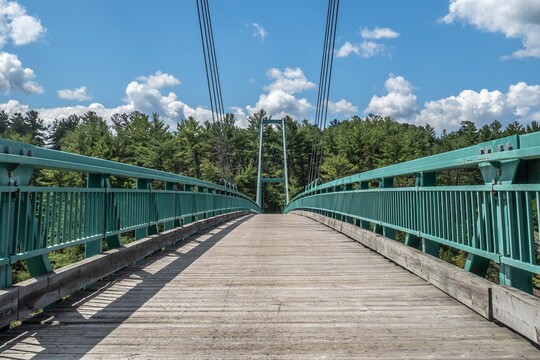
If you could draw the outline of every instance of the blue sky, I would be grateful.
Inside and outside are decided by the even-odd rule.
[[[524,124],[540,119],[540,0],[461,0],[431,1],[419,0],[367,1],[341,0],[331,94],[330,117],[340,119],[374,113],[421,125],[430,124],[438,129],[456,130],[462,120],[472,120],[481,125],[494,119],[506,123],[516,120]],[[172,125],[189,115],[201,120],[210,119],[209,106],[195,0],[105,0],[0,1],[0,108],[8,112],[38,110],[46,121],[91,110],[109,118],[114,112],[157,112]],[[226,1],[210,0],[225,109],[236,114],[239,125],[245,124],[245,117],[263,107],[276,118],[289,114],[298,120],[314,118],[326,15],[327,0]]]

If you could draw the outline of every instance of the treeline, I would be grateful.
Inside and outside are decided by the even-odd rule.
[[[235,126],[235,116],[228,114],[222,122],[198,122],[192,117],[179,122],[172,128],[156,114],[149,115],[138,112],[114,115],[111,119],[105,119],[92,112],[55,120],[47,127],[36,111],[9,115],[1,110],[0,115],[0,137],[65,151],[176,173],[218,183],[223,179],[237,185],[239,190],[254,198],[256,189],[259,125],[260,120],[267,116],[263,110],[249,117],[246,129]],[[324,132],[324,154],[321,170],[321,179],[329,180],[372,169],[460,148],[510,135],[539,131],[540,123],[533,122],[525,127],[517,122],[510,123],[505,128],[496,120],[479,128],[472,121],[465,121],[457,131],[437,133],[430,125],[421,126],[397,122],[390,118],[371,115],[364,118],[355,116],[344,121],[333,120]],[[286,117],[288,170],[291,195],[299,193],[307,183],[311,151],[314,137],[318,129],[306,120],[299,122]],[[264,128],[263,169],[265,177],[283,177],[281,132],[271,125]],[[33,181],[41,185],[70,186],[83,186],[85,176],[54,171],[40,171]],[[284,200],[282,184],[267,184],[263,190],[264,206],[267,211],[281,211]],[[463,183],[470,181],[465,173],[460,179],[459,174],[454,179],[449,174],[446,182]],[[128,180],[117,179],[115,186],[132,186]]]

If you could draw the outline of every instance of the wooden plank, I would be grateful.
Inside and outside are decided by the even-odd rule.
[[[540,346],[540,299],[534,296],[510,287],[497,285],[492,288],[493,310],[493,318],[518,332],[531,340]]]
[[[302,215],[327,224],[332,228],[345,234],[389,259],[422,278],[478,313],[487,319],[491,319],[491,288],[494,284],[487,280],[465,271],[455,266],[391,239],[382,236],[369,231],[338,220],[328,218],[309,212],[295,212]]]
[[[8,324],[12,321],[27,318],[35,311],[51,304],[96,281],[160,250],[165,246],[169,246],[193,233],[236,217],[246,215],[248,212],[237,212],[232,214],[226,214],[188,224],[182,227],[170,230],[138,240],[120,248],[113,249],[62,268],[51,273],[16,284],[11,288],[0,292],[0,327]]]
[[[467,357],[477,359],[510,358],[537,358],[539,353],[531,344],[513,332],[488,321],[422,279],[348,237],[312,220],[296,215],[257,215],[245,221],[234,220],[149,257],[96,283],[69,299],[25,322],[19,327],[0,334],[0,357],[19,358],[80,358],[253,359],[259,358],[422,359]],[[348,227],[341,223],[343,232]]]
[[[0,290],[0,329],[10,324],[10,322],[17,320],[18,312],[18,289],[12,288],[13,289]]]

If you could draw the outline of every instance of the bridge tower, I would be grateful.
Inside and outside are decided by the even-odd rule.
[[[259,133],[259,145],[258,168],[257,186],[256,203],[262,208],[262,187],[263,183],[284,183],[285,191],[285,205],[289,203],[289,192],[288,183],[287,166],[286,143],[286,134],[285,119],[277,120],[262,118],[260,124]],[[265,125],[281,125],[282,133],[283,155],[283,177],[275,178],[267,177],[263,177],[262,172],[263,138],[264,128]]]

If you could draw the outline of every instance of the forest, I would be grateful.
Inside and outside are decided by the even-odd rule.
[[[0,111],[0,138],[15,140],[49,148],[166,171],[218,183],[224,179],[236,185],[240,191],[254,199],[256,191],[259,122],[268,115],[262,110],[248,117],[248,127],[236,127],[234,115],[226,114],[224,121],[200,123],[193,118],[187,118],[172,128],[155,113],[150,115],[137,112],[115,115],[108,120],[92,112],[55,120],[47,126],[36,111],[10,115]],[[393,164],[473,145],[506,136],[540,131],[540,124],[534,121],[526,126],[514,121],[504,127],[498,119],[478,128],[473,121],[464,121],[457,131],[437,133],[430,125],[422,126],[400,122],[388,117],[370,115],[364,118],[356,116],[343,120],[333,119],[323,133],[307,120],[299,121],[286,117],[286,133],[288,170],[291,198],[302,191],[307,184],[311,153],[314,139],[323,139],[323,159],[320,170],[320,178],[325,181]],[[281,130],[273,126],[265,126],[263,149],[263,177],[283,177]],[[49,170],[35,171],[33,185],[58,186],[85,186],[85,175]],[[280,212],[284,205],[284,185],[271,183],[263,188],[264,212]],[[439,174],[438,182],[454,185],[482,183],[479,172],[462,170]],[[51,255],[51,262],[58,267],[81,258],[84,251],[76,248]],[[440,255],[448,261],[463,266],[466,255],[456,250],[446,249]],[[112,186],[133,187],[134,181],[115,179]],[[27,276],[24,268],[19,268],[15,273],[19,281]]]

